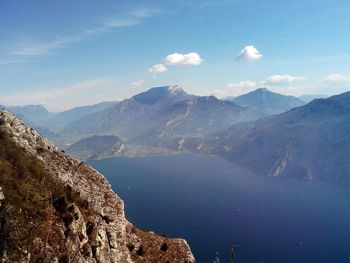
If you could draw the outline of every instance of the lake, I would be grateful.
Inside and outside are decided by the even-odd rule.
[[[92,166],[106,176],[114,189],[125,202],[126,217],[136,226],[145,230],[153,230],[158,233],[173,237],[182,237],[187,239],[198,263],[213,262],[216,251],[220,254],[221,262],[229,262],[229,252],[233,243],[238,244],[239,248],[235,263],[350,263],[350,187],[318,181],[305,181],[288,178],[267,177],[253,174],[218,157],[189,155],[171,155],[164,156],[128,158],[124,157],[89,162]]]

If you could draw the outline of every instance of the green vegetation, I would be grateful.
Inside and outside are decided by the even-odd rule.
[[[32,262],[49,262],[52,258],[57,256],[63,260],[67,258],[72,262],[74,262],[72,255],[66,255],[68,253],[62,244],[62,239],[72,235],[69,226],[72,221],[72,211],[67,207],[71,203],[75,203],[82,212],[84,217],[89,217],[89,213],[87,201],[83,200],[78,194],[68,187],[63,187],[61,183],[56,182],[53,176],[48,172],[40,161],[19,147],[5,135],[0,132],[0,186],[5,196],[5,199],[0,207],[0,257],[4,257],[5,252],[9,262],[21,261]]]

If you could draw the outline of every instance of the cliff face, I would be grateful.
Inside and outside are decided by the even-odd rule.
[[[125,155],[128,149],[122,140],[117,136],[110,135],[106,135],[102,136],[95,135],[90,137],[83,139],[75,143],[69,147],[66,151],[68,153],[72,156],[80,160],[95,160],[120,156]]]
[[[194,262],[194,258],[188,245],[185,240],[162,237],[152,232],[142,232],[125,219],[123,201],[113,192],[107,180],[99,173],[89,166],[62,153],[50,142],[7,111],[0,111],[0,118],[0,262]]]

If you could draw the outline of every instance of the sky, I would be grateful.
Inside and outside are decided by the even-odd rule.
[[[283,94],[294,95],[313,94],[332,95],[350,90],[350,2],[346,0],[200,0],[119,1],[65,0],[52,1],[32,0],[1,0],[0,5],[0,104],[9,105],[42,104],[51,111],[61,111],[77,106],[92,104],[103,101],[122,100],[152,87],[178,84],[189,93],[199,95],[214,95],[220,98],[242,95],[262,86]]]

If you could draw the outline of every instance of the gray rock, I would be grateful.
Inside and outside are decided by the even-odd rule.
[[[61,247],[48,247],[43,248],[48,255],[52,252],[52,257],[47,258],[48,262],[58,262],[57,254],[63,247],[68,249],[67,253],[74,253],[74,259],[79,262],[195,262],[194,258],[186,241],[182,239],[165,238],[157,235],[152,232],[143,232],[136,228],[125,218],[124,203],[113,191],[108,181],[98,172],[83,162],[70,157],[59,151],[55,145],[40,135],[10,113],[3,110],[0,114],[0,131],[5,134],[27,153],[41,161],[48,173],[65,189],[72,189],[75,193],[79,193],[79,198],[87,201],[88,215],[83,215],[82,208],[72,201],[66,206],[66,219],[64,223],[55,223],[54,227],[61,232]],[[166,252],[161,251],[160,247],[165,241],[169,245]],[[41,248],[46,243],[40,239],[36,241]],[[6,260],[6,250],[0,261]],[[0,189],[0,197],[4,195]],[[28,251],[27,259],[31,256]],[[65,235],[69,230],[69,236]]]

